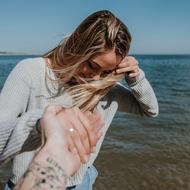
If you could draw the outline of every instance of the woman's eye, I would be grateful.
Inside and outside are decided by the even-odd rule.
[[[112,71],[105,71],[102,73],[102,77],[106,77],[108,75],[112,73]]]
[[[100,69],[98,66],[93,63],[89,61],[88,60],[88,65],[90,69],[95,70],[96,70],[96,71]]]
[[[88,61],[88,65],[92,70],[93,68],[92,63]]]
[[[104,74],[111,74],[113,72],[111,71],[104,71]]]

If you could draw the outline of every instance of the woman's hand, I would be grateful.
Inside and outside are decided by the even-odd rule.
[[[101,136],[102,135],[101,131],[102,125],[103,127],[103,122],[99,113],[96,112],[94,113],[89,112],[83,113],[79,108],[75,107],[73,108],[65,109],[61,112],[58,115],[58,119],[60,123],[60,124],[64,125],[64,127],[66,131],[66,137],[69,144],[69,148],[71,152],[73,152],[78,153],[83,163],[86,163],[90,154],[95,148],[97,142]]]
[[[129,80],[132,79],[132,80],[137,79],[140,73],[139,70],[138,62],[134,57],[130,56],[126,56],[121,62],[118,66],[118,68],[116,70],[116,74],[126,74]]]
[[[56,121],[49,116],[46,113],[46,117],[48,117],[50,123],[52,123],[52,128],[48,130],[48,134],[45,135],[46,138],[52,139],[52,138],[58,142],[61,141],[62,135],[64,133],[65,133],[65,137],[68,144],[69,150],[74,153],[79,155],[80,158],[82,163],[86,163],[88,160],[90,154],[95,148],[97,142],[101,136],[102,135],[101,130],[103,123],[103,122],[100,115],[101,114],[88,112],[84,113],[81,112],[80,109],[75,107],[76,108],[60,108],[56,110],[58,111],[53,111],[57,114],[56,117]],[[55,131],[53,126],[57,125],[55,124],[58,123],[62,127],[58,127]],[[43,124],[43,119],[41,119],[40,123]],[[50,107],[46,109],[54,109]]]

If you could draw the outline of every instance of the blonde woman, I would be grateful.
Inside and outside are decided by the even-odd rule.
[[[20,116],[22,119],[22,114],[37,108],[41,109],[50,104],[58,104],[68,109],[69,115],[67,118],[61,117],[59,122],[69,122],[73,124],[72,130],[76,131],[80,140],[81,146],[75,143],[71,147],[71,151],[77,150],[80,155],[81,148],[86,154],[90,154],[90,159],[86,163],[83,159],[83,164],[80,168],[68,181],[67,187],[70,189],[84,190],[91,189],[98,173],[93,166],[94,160],[96,159],[105,135],[116,112],[118,111],[152,117],[157,116],[158,112],[158,104],[153,90],[146,78],[144,72],[138,67],[138,62],[134,57],[128,56],[131,40],[131,36],[126,25],[113,14],[110,11],[104,10],[93,13],[84,20],[69,37],[65,38],[62,43],[42,57],[24,60],[19,63],[9,76],[1,93],[0,109],[2,109],[0,118],[8,120]],[[18,180],[26,170],[36,151],[29,151],[14,157],[12,173],[9,183],[16,184]],[[92,132],[88,118],[83,116],[97,112],[101,115],[104,124],[102,131],[102,135],[96,146],[93,142],[93,139],[89,132]],[[33,125],[41,115],[39,114],[31,114],[31,118],[28,119],[24,127],[17,126],[23,130],[17,130],[20,138],[25,135],[25,131],[28,125]],[[125,77],[127,86],[121,85],[118,81]],[[85,128],[88,138],[83,138],[81,128]],[[24,149],[28,150],[35,146],[35,141]],[[80,116],[81,118],[76,121],[73,116]]]

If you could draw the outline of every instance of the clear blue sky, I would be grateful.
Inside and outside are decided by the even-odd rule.
[[[133,38],[132,45],[130,53],[153,54],[158,54],[162,53],[167,54],[190,54],[190,0],[66,0],[5,0],[0,0],[0,51],[5,51],[29,53],[42,53],[52,48],[61,40],[63,35],[66,34],[71,33],[78,24],[87,16],[93,12],[104,9],[109,9],[114,13],[128,26]]]

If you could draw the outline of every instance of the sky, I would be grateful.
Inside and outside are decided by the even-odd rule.
[[[190,0],[66,0],[13,0],[0,0],[0,51],[4,51],[20,53],[35,54],[41,54],[55,47],[63,38],[63,36],[73,32],[83,19],[93,12],[106,9],[111,11],[127,25],[132,36],[132,42],[130,52],[130,54],[190,54]]]

